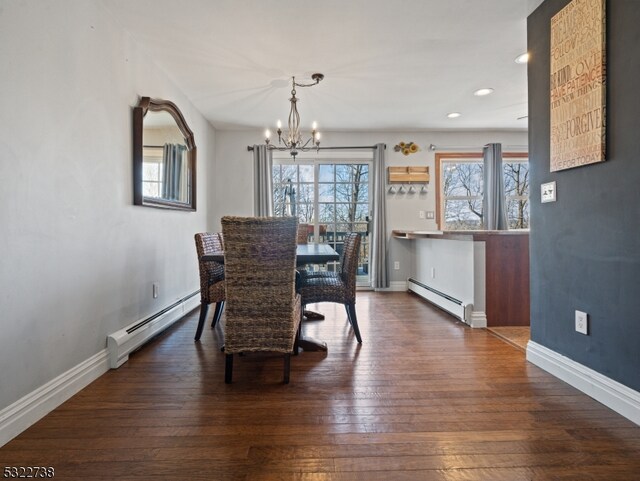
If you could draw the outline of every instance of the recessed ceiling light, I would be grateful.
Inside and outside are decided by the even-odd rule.
[[[519,64],[525,64],[528,62],[529,58],[529,53],[527,52],[516,57],[515,62]]]
[[[461,116],[461,113],[457,112],[454,112],[447,114],[447,117],[450,118],[457,118]]]
[[[476,90],[474,93],[474,95],[479,96],[485,96],[490,94],[494,92],[494,89],[490,88],[481,88],[483,89]]]

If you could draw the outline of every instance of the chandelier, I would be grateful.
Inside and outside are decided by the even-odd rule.
[[[267,129],[265,132],[265,142],[270,150],[286,151],[290,151],[290,155],[295,159],[299,152],[306,152],[315,148],[318,152],[320,144],[320,134],[317,130],[317,125],[314,121],[312,125],[311,137],[304,140],[300,131],[300,116],[297,107],[296,87],[311,87],[317,85],[320,81],[324,79],[324,75],[320,73],[315,73],[311,75],[312,83],[305,84],[296,82],[294,77],[292,77],[292,86],[290,102],[290,111],[288,119],[288,130],[283,136],[282,123],[278,120],[277,124],[278,144],[277,146],[270,143],[271,132]]]

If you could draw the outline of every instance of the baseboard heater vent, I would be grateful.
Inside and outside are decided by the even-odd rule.
[[[154,314],[144,319],[135,322],[128,326],[109,335],[107,340],[109,355],[109,364],[112,369],[120,367],[123,363],[127,361],[130,353],[136,350],[146,342],[181,318],[200,304],[198,295],[200,291],[198,290],[178,300],[169,306]]]
[[[466,304],[462,301],[456,298],[429,286],[410,277],[407,282],[409,290],[416,293],[426,300],[456,317],[465,323],[470,324],[473,307],[472,304]]]

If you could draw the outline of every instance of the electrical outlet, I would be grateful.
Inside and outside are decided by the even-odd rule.
[[[434,211],[427,211],[426,214],[426,219],[433,219],[435,218]]]
[[[153,292],[153,297],[154,299],[158,298],[159,290],[159,283],[155,282],[157,283],[153,283],[152,294]]]
[[[425,219],[426,217],[426,212],[424,210],[420,210],[419,213],[419,218],[421,219]]]
[[[575,329],[576,331],[585,335],[588,335],[588,314],[584,312],[576,310],[575,313]]]
[[[394,270],[398,270],[400,269],[400,265],[399,261],[395,261],[394,264]]]

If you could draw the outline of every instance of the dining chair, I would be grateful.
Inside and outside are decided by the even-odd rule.
[[[338,270],[334,272],[310,273],[301,276],[299,293],[301,293],[303,309],[309,304],[323,302],[339,303],[345,305],[348,320],[352,327],[358,343],[362,343],[355,306],[356,298],[356,280],[358,260],[361,238],[359,233],[351,232],[345,235],[342,257]]]
[[[211,326],[213,329],[219,321],[223,311],[225,302],[225,284],[224,280],[225,274],[224,265],[214,261],[202,261],[202,255],[211,253],[223,251],[224,242],[222,233],[198,233],[194,235],[199,265],[200,285],[201,302],[199,319],[194,341],[199,341],[201,336],[208,313],[209,306],[212,302],[216,304]]]
[[[296,259],[297,219],[293,217],[243,217],[227,216],[221,219],[224,237],[226,300],[225,341],[225,382],[231,384],[234,354],[263,351],[284,353],[284,384],[288,383],[290,376],[290,356],[297,347],[302,312],[300,295],[296,291]]]

